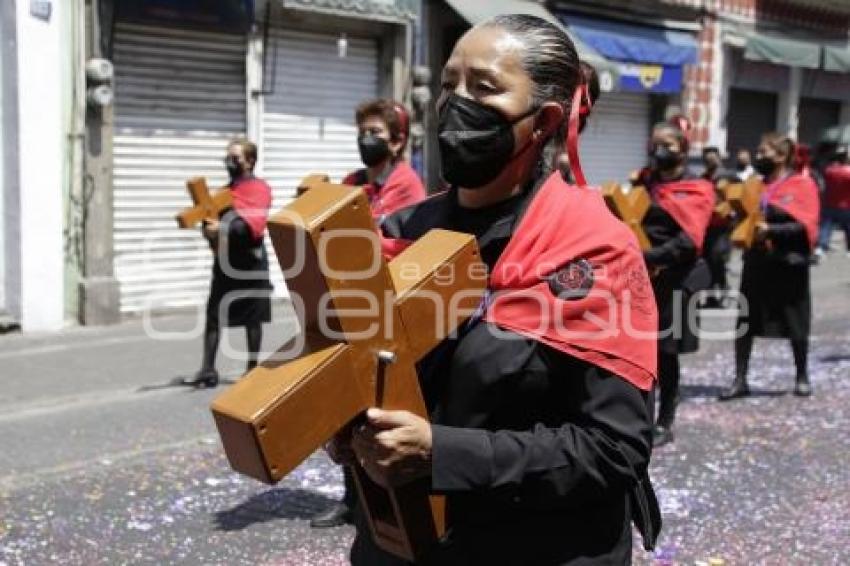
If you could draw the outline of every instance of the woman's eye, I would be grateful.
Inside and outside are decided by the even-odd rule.
[[[481,91],[491,93],[496,91],[497,90],[492,84],[486,83],[478,83],[478,89]]]

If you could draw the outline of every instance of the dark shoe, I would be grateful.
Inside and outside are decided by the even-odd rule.
[[[660,447],[673,441],[674,439],[674,435],[671,426],[656,425],[653,430],[653,448]]]
[[[794,395],[800,397],[808,397],[812,395],[812,389],[810,384],[808,380],[798,380],[795,385],[794,391]]]
[[[731,386],[720,394],[718,398],[719,401],[728,401],[749,396],[750,392],[748,385],[746,381],[736,379]]]
[[[328,509],[318,514],[311,519],[310,524],[311,528],[330,528],[352,523],[352,513],[348,506],[343,503],[336,503]]]
[[[199,388],[207,387],[208,388],[216,388],[219,382],[219,373],[215,370],[202,370],[197,373],[193,379],[183,380],[182,384]]]

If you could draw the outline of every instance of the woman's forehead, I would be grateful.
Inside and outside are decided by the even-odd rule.
[[[522,64],[522,57],[525,47],[520,39],[498,26],[479,26],[470,30],[458,41],[446,66],[451,67],[461,67],[482,72],[497,73],[525,73]]]

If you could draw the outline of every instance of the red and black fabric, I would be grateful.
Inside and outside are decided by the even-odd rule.
[[[651,285],[639,247],[633,233],[610,213],[599,192],[566,184],[557,172],[550,176],[538,190],[492,270],[490,278],[490,296],[484,318],[500,327],[537,340],[559,351],[614,373],[642,390],[650,390],[656,375],[656,348],[657,314]],[[405,240],[384,239],[384,253],[393,258],[392,250],[402,251],[410,242]]]
[[[271,321],[271,300],[272,286],[269,279],[269,263],[264,241],[264,234],[272,198],[270,186],[259,178],[252,177],[234,182],[230,187],[234,206],[221,213],[219,230],[221,235],[213,264],[210,291],[206,309],[207,323],[216,326],[248,326]]]
[[[738,324],[748,335],[772,338],[789,338],[793,340],[807,340],[810,334],[812,307],[810,284],[810,257],[811,251],[804,228],[786,211],[776,206],[768,205],[765,211],[765,219],[769,227],[770,246],[755,246],[744,254],[740,288],[740,293],[746,300],[747,308],[739,313]]]
[[[265,232],[268,214],[272,201],[272,192],[270,186],[264,181],[256,176],[234,182],[230,187],[232,198],[233,208],[249,227],[252,235],[256,239],[261,239]]]
[[[656,376],[656,348],[653,334],[657,327],[657,315],[649,277],[636,239],[630,230],[610,213],[599,192],[567,185],[559,174],[553,174],[539,190],[491,274],[490,287],[493,293],[485,319],[521,335],[533,337],[553,348],[612,372],[643,390],[650,390]]]
[[[637,243],[630,231],[608,211],[598,192],[568,185],[557,177],[535,180],[514,197],[484,208],[463,208],[454,188],[389,217],[381,229],[403,245],[439,228],[474,234],[491,275],[492,293],[479,312],[417,365],[420,382],[432,425],[431,489],[446,496],[446,519],[455,537],[435,555],[435,563],[457,563],[450,558],[462,554],[464,564],[526,563],[528,547],[550,564],[572,563],[580,557],[596,563],[625,563],[632,552],[631,521],[641,524],[650,545],[658,528],[655,500],[646,475],[650,446],[649,388],[654,379],[656,331],[652,291]],[[359,535],[352,550],[353,564],[379,564],[366,537]],[[619,317],[609,325],[610,334],[593,338],[600,320],[614,311]],[[608,307],[594,302],[610,292]],[[586,509],[593,509],[593,521],[589,521]],[[565,528],[575,536],[560,537]],[[586,336],[576,335],[590,327]]]
[[[703,179],[683,179],[677,181],[661,182],[650,185],[652,199],[671,216],[686,234],[690,237],[697,249],[697,253],[701,255],[706,231],[711,221],[716,200],[713,184]]]
[[[850,164],[843,164],[835,163],[828,166],[824,171],[824,180],[826,189],[824,197],[824,208],[842,210],[850,210]]]
[[[373,217],[379,222],[387,216],[399,210],[415,204],[426,198],[427,194],[421,180],[415,170],[404,159],[394,163],[385,180],[380,179],[373,183],[369,183],[365,168],[351,173],[343,179],[342,184],[363,187],[369,199]]]
[[[817,241],[820,211],[820,205],[817,185],[810,177],[799,174],[795,174],[769,185],[765,190],[762,202],[762,207],[773,206],[784,211],[804,227],[810,248],[814,249]]]
[[[819,197],[816,185],[810,178],[800,174],[794,174],[777,181],[767,187],[762,198],[762,206],[768,228],[766,245],[755,246],[745,253],[740,291],[747,301],[748,308],[740,313],[738,323],[748,335],[804,341],[808,339],[811,325],[810,256],[816,241],[819,211]]]

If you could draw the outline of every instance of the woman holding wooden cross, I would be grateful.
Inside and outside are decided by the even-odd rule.
[[[206,309],[206,323],[204,333],[202,367],[193,380],[186,380],[185,384],[200,387],[217,387],[220,376],[214,366],[220,339],[221,327],[245,327],[248,350],[247,372],[257,365],[262,339],[262,323],[270,321],[272,285],[269,280],[269,266],[264,240],[268,212],[272,199],[271,187],[264,181],[254,176],[253,171],[257,161],[257,146],[248,140],[240,139],[229,143],[224,163],[230,178],[229,188],[234,205],[221,213],[220,218],[204,221],[203,235],[209,242],[214,255],[210,292]]]
[[[654,127],[649,147],[650,166],[639,173],[634,182],[648,189],[653,202],[642,223],[652,247],[643,253],[652,277],[653,287],[659,311],[659,334],[658,351],[659,377],[658,412],[653,439],[656,447],[673,440],[673,428],[679,396],[680,369],[679,354],[695,352],[698,348],[697,330],[691,326],[694,320],[691,296],[709,287],[711,279],[709,268],[701,256],[706,233],[711,219],[715,203],[715,194],[713,184],[689,172],[686,165],[689,142],[688,134],[689,124],[684,117],[675,117]]]
[[[341,437],[330,448],[337,460],[360,463],[375,482],[390,486],[427,478],[433,493],[447,495],[447,534],[424,563],[446,565],[516,564],[541,565],[588,563],[625,564],[631,560],[633,520],[651,549],[661,523],[647,472],[651,448],[650,392],[655,380],[657,316],[650,282],[635,236],[609,212],[599,192],[585,187],[575,149],[580,121],[590,113],[576,49],[561,28],[530,15],[498,16],[469,30],[458,42],[443,71],[438,130],[443,176],[451,189],[388,218],[383,225],[386,236],[412,242],[434,227],[475,234],[489,272],[489,294],[458,336],[447,337],[419,366],[419,375],[432,421],[402,411],[368,410],[365,423],[355,429],[350,445]],[[350,556],[355,566],[404,563],[377,549],[362,521]],[[566,148],[578,186],[567,184],[556,165]]]
[[[745,303],[738,319],[738,336],[735,342],[736,375],[732,385],[720,395],[720,400],[729,400],[749,395],[747,372],[755,336],[790,339],[796,370],[795,396],[810,396],[811,392],[807,368],[808,348],[811,318],[810,259],[817,241],[819,210],[818,189],[811,177],[794,172],[795,144],[789,137],[774,133],[764,135],[758,149],[755,168],[763,177],[765,187],[761,203],[764,221],[759,225],[755,245],[745,253],[740,291]]]

